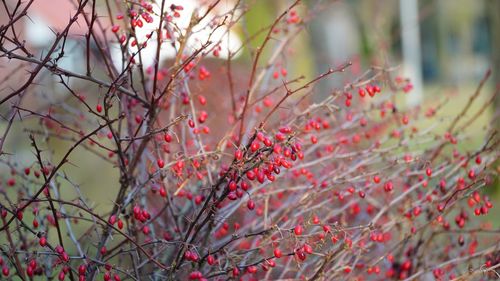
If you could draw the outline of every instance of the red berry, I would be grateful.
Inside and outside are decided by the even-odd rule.
[[[280,72],[277,71],[273,72],[273,77],[274,79],[278,79],[279,77],[279,73]]]
[[[13,178],[9,178],[7,181],[7,185],[10,186],[14,186],[16,184],[16,180]]]
[[[59,281],[63,281],[65,279],[65,275],[64,271],[61,270],[58,275],[58,279]]]
[[[303,231],[303,227],[301,225],[297,225],[296,227],[295,225],[294,231],[295,235],[300,236],[298,235],[302,235]]]
[[[232,181],[231,181],[228,186],[229,190],[231,191],[235,191],[237,189],[237,185],[236,182]]]
[[[251,274],[255,274],[257,271],[257,267],[255,266],[250,266],[247,268],[247,272]]]
[[[320,222],[320,220],[318,216],[314,215],[313,218],[313,223],[315,224],[319,224]]]
[[[301,249],[300,251],[296,251],[296,253],[295,253],[297,258],[301,261],[304,261],[307,257],[303,251]]]
[[[64,249],[59,245],[57,245],[55,249],[56,252],[61,255],[64,251]]]
[[[445,204],[444,203],[440,203],[437,207],[437,208],[439,212],[443,212],[445,208]]]
[[[164,140],[168,143],[170,143],[172,141],[172,137],[171,135],[167,133],[167,134],[164,135]]]
[[[402,119],[402,123],[406,125],[409,123],[409,119],[407,115],[404,115]]]
[[[10,272],[9,268],[6,266],[5,265],[2,269],[2,274],[7,277],[8,275],[9,277]]]
[[[358,93],[360,97],[365,97],[366,94],[363,88],[359,88]]]
[[[238,149],[238,150],[235,151],[235,156],[236,160],[241,160],[243,157],[243,153],[242,151]]]
[[[34,271],[33,267],[29,266],[26,268],[26,272],[29,277],[33,277],[33,272],[34,274],[33,269]]]
[[[252,171],[247,171],[246,175],[248,179],[252,181],[253,180],[255,179],[255,173]]]
[[[310,245],[306,244],[304,244],[302,248],[303,248],[304,252],[308,254],[312,254],[313,253],[313,249]]]
[[[247,203],[247,206],[249,210],[253,210],[255,207],[255,203],[251,200],[250,199]]]
[[[207,258],[207,263],[210,265],[214,265],[216,261],[214,257],[215,256],[209,255]]]
[[[359,191],[358,194],[360,198],[365,198],[366,195],[365,192],[361,191]]]
[[[259,143],[257,141],[253,141],[250,147],[250,148],[252,152],[256,152],[260,147]]]
[[[312,144],[316,144],[318,140],[316,136],[314,135],[312,135],[311,138],[311,142]]]
[[[202,278],[203,277],[202,273],[198,271],[193,271],[195,272],[191,272],[189,275],[189,279],[192,280],[198,280]]]
[[[389,192],[393,190],[393,183],[390,181],[389,181],[385,183],[384,186],[384,190],[387,192]]]
[[[278,130],[282,133],[285,134],[290,134],[292,131],[291,127],[287,126],[286,127],[282,127]]]
[[[482,160],[480,156],[478,155],[475,160],[476,164],[479,164],[477,165],[481,164]]]
[[[111,225],[114,225],[116,221],[116,215],[111,215],[108,221]]]
[[[233,200],[233,201],[238,199],[238,197],[236,193],[234,192],[230,192],[227,197],[228,199]]]
[[[429,177],[433,176],[432,175],[432,169],[431,168],[427,168],[426,171],[426,175]]]
[[[198,98],[199,103],[202,105],[206,105],[207,101],[205,97],[203,95],[199,95]]]
[[[413,210],[413,215],[415,216],[419,216],[421,212],[421,208],[418,206],[416,206]]]
[[[117,225],[119,229],[122,229],[123,227],[123,221],[120,219],[119,218]]]
[[[235,266],[232,270],[232,273],[234,277],[238,276],[240,273],[239,269],[237,269],[239,268]]]
[[[16,216],[17,214],[17,219],[19,220],[23,220],[23,212],[21,211],[17,211]]]
[[[282,253],[280,249],[279,248],[275,248],[274,251],[274,255],[276,258],[280,258],[282,257]]]
[[[79,273],[79,275],[85,275],[86,271],[86,265],[82,264],[83,265],[80,265],[78,269]]]

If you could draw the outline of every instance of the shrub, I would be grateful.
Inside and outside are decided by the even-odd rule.
[[[480,147],[469,146],[473,123],[492,104],[490,100],[469,113],[490,73],[486,74],[464,109],[447,119],[440,115],[441,100],[428,109],[403,107],[400,96],[411,95],[411,80],[397,76],[395,69],[375,66],[353,77],[348,75],[352,62],[338,65],[313,78],[290,78],[284,62],[295,58],[289,55],[294,41],[318,11],[293,4],[268,25],[249,37],[235,50],[224,41],[252,7],[237,2],[233,8],[219,9],[223,1],[198,7],[191,18],[183,6],[143,1],[116,3],[106,2],[105,13],[98,13],[93,1],[80,1],[64,27],[56,32],[44,52],[26,44],[17,22],[30,15],[32,1],[18,1],[18,7],[3,6],[10,20],[0,28],[2,63],[15,65],[23,73],[22,82],[2,96],[1,105],[7,107],[0,159],[10,173],[3,173],[1,191],[0,263],[4,277],[103,280],[263,280],[292,279],[323,280],[410,279],[496,278],[495,268],[499,268],[498,230],[480,218],[494,206],[484,192],[497,176],[498,136],[491,130]],[[351,80],[325,94],[316,88],[317,83],[333,76]],[[9,137],[30,145],[28,157],[4,144]],[[83,58],[80,70],[68,69],[61,64],[66,56]],[[77,24],[86,31],[83,37],[75,37],[71,31]],[[75,40],[82,53],[68,49],[68,41]],[[89,175],[82,183],[72,179],[74,173]],[[96,192],[87,192],[89,180],[94,182]],[[93,203],[104,197],[109,201],[105,206]],[[64,94],[56,100],[47,89]],[[42,85],[43,76],[53,79]],[[235,59],[242,53],[250,58]],[[34,95],[46,92],[47,98]]]

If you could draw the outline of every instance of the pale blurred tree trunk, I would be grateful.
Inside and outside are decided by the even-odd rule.
[[[418,0],[400,0],[400,7],[401,33],[404,72],[411,80],[414,86],[412,95],[408,95],[407,101],[408,105],[413,106],[419,105],[423,100],[422,64],[419,21],[419,15]]]
[[[495,87],[500,86],[500,1],[496,0],[488,0],[487,5],[487,10],[489,18],[490,25],[491,41],[491,67],[493,71],[493,75],[494,83]],[[498,110],[500,109],[500,98],[497,94],[495,101],[495,109]],[[497,122],[497,128],[500,129],[500,122]]]
[[[447,50],[447,40],[449,31],[448,26],[446,23],[446,14],[444,11],[445,7],[443,1],[436,1],[437,35],[437,44],[438,56],[439,72],[441,81],[448,81],[450,78],[449,61],[449,56]]]
[[[486,10],[489,21],[490,30],[491,50],[491,64],[490,66],[493,72],[492,75],[493,77],[494,87],[500,87],[500,1],[496,0],[488,0],[486,6]],[[495,98],[493,106],[494,106],[494,112],[493,121],[500,113],[500,98],[498,94]],[[497,131],[500,131],[500,122],[495,122]]]

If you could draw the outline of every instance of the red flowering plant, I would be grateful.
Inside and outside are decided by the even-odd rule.
[[[485,76],[463,110],[446,119],[439,112],[445,101],[438,101],[432,109],[404,108],[397,96],[411,95],[411,80],[397,77],[395,68],[374,66],[326,94],[318,92],[317,83],[333,76],[346,77],[352,62],[341,63],[312,78],[289,78],[283,59],[317,12],[292,2],[271,24],[239,41],[234,32],[253,6],[241,2],[207,1],[191,8],[164,1],[106,1],[101,6],[90,0],[78,1],[63,28],[51,30],[46,49],[33,47],[20,31],[19,21],[29,19],[36,0],[3,3],[6,22],[0,28],[0,61],[13,67],[12,73],[2,75],[2,83],[18,82],[2,89],[3,131],[0,145],[3,170],[0,189],[0,262],[3,278],[9,280],[271,280],[384,280],[497,278],[500,265],[499,232],[482,218],[494,207],[485,192],[498,176],[498,137],[493,128],[486,128],[486,138],[479,147],[465,145],[471,137],[470,128],[492,103],[492,98],[471,112],[490,73]],[[13,150],[8,138],[30,145],[23,150]],[[249,64],[242,64],[237,55],[247,53]],[[64,59],[82,60],[72,69]],[[76,172],[87,176],[77,181],[72,178]],[[82,29],[79,37],[71,30]]]

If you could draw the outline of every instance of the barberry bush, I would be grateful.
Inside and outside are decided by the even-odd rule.
[[[490,72],[486,73],[464,108],[447,117],[440,112],[447,99],[436,99],[427,107],[405,107],[404,97],[412,94],[411,78],[398,76],[398,66],[371,66],[363,72],[354,72],[350,61],[327,66],[321,75],[291,77],[286,68],[297,58],[293,45],[324,4],[308,8],[297,1],[284,8],[272,22],[250,35],[245,30],[245,15],[253,10],[251,1],[201,1],[197,7],[184,7],[181,1],[78,1],[62,28],[52,28],[46,48],[31,46],[18,22],[31,20],[32,9],[39,0],[3,1],[4,19],[0,28],[0,63],[11,71],[1,76],[2,133],[0,145],[2,169],[0,191],[0,264],[3,280],[398,280],[482,280],[498,278],[500,263],[499,230],[484,217],[495,209],[486,194],[498,177],[499,140],[493,124],[482,129],[480,145],[474,145],[476,120],[490,109],[493,98],[480,99]],[[334,77],[345,81],[326,93],[316,85]],[[80,63],[71,69],[64,60],[69,58]],[[234,33],[244,34],[244,40],[237,41]]]

